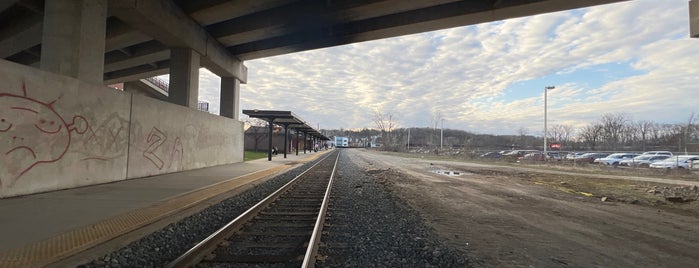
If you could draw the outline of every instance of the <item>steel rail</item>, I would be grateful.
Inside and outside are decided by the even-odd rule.
[[[321,236],[321,234],[325,220],[325,217],[330,200],[330,195],[332,187],[334,180],[334,176],[337,168],[337,164],[339,160],[340,155],[339,152],[335,161],[328,185],[326,189],[322,204],[315,223],[314,229],[311,236],[306,253],[305,253],[303,262],[301,267],[306,268],[313,268],[315,264],[315,258],[317,254]]]
[[[165,266],[169,268],[176,267],[191,267],[201,262],[204,257],[203,252],[211,252],[216,249],[218,243],[223,240],[229,237],[242,228],[244,224],[257,215],[261,211],[294,185],[299,179],[321,163],[331,155],[329,154],[277,190],[252,207],[247,210],[230,222],[212,234],[190,249],[182,255]]]

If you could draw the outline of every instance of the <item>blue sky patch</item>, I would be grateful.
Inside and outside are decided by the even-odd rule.
[[[599,88],[608,83],[630,77],[644,74],[645,72],[631,68],[631,62],[626,63],[610,63],[590,66],[570,72],[562,73],[555,73],[540,78],[514,83],[507,87],[504,91],[504,95],[496,100],[498,101],[511,102],[522,99],[542,96],[544,87],[561,85],[570,83],[574,83],[583,88],[588,89],[592,89]]]

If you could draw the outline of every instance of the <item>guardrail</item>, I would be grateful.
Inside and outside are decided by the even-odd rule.
[[[162,79],[155,77],[154,77],[145,78],[145,80],[156,86],[167,93],[169,93],[169,83],[166,81]]]

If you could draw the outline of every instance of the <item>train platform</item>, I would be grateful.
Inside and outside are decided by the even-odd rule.
[[[266,158],[231,164],[142,178],[11,198],[0,199],[0,267],[37,267],[52,263],[153,223],[168,216],[206,201],[214,197],[264,178],[268,178],[282,173],[298,165],[315,159],[327,151],[304,153],[274,156],[271,162]]]

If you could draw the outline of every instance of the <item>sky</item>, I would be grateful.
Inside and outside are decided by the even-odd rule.
[[[313,126],[323,129],[348,129],[375,128],[374,111],[393,115],[398,127],[428,127],[443,120],[444,128],[458,129],[480,134],[517,135],[522,128],[530,135],[543,136],[544,87],[555,86],[547,92],[548,125],[569,125],[579,129],[597,121],[606,113],[623,114],[633,121],[648,120],[659,123],[685,123],[693,113],[699,113],[699,39],[689,37],[688,0],[635,0],[626,2],[487,23],[246,61],[248,69],[248,83],[241,86],[240,101],[241,109],[290,110]],[[211,102],[211,112],[218,114],[220,79],[203,68],[200,77],[200,100]]]

